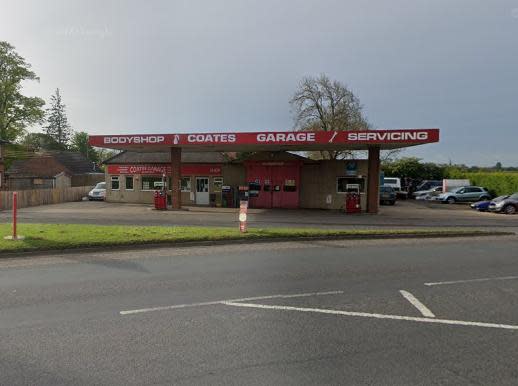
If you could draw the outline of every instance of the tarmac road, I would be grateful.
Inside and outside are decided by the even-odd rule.
[[[219,246],[196,248],[175,248],[103,253],[54,255],[32,258],[0,259],[0,385],[75,385],[104,384],[108,385],[233,384],[262,385],[282,384],[301,385],[327,384],[412,385],[455,384],[518,385],[518,237],[435,240],[324,241]]]

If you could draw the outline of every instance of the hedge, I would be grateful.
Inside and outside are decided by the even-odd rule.
[[[469,179],[472,185],[486,187],[493,195],[497,196],[511,194],[518,191],[518,172],[464,172],[460,170],[449,170],[447,178],[458,179]]]

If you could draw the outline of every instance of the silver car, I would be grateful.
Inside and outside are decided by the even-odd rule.
[[[494,212],[498,212],[508,214],[514,214],[518,212],[518,192],[508,196],[503,196],[490,202],[489,207],[489,211]]]
[[[100,182],[96,184],[96,185],[88,194],[88,198],[90,201],[95,200],[104,200],[106,195],[106,183],[104,182]]]
[[[428,200],[435,196],[436,196],[442,193],[443,187],[441,186],[437,186],[427,190],[422,190],[414,192],[413,195],[414,196],[416,200]]]

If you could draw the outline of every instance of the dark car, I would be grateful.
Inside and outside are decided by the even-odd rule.
[[[380,188],[380,203],[383,204],[394,205],[396,201],[397,194],[394,188],[389,186],[383,186],[381,187]]]
[[[489,205],[489,211],[494,212],[498,212],[508,214],[516,214],[518,211],[518,192],[511,195],[499,197],[491,202]]]
[[[485,201],[479,201],[471,204],[470,207],[478,211],[484,212],[489,210],[489,206],[491,201],[487,200],[483,200]]]

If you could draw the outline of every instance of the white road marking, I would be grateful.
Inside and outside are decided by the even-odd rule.
[[[292,311],[338,315],[358,317],[381,319],[401,320],[425,323],[431,323],[451,325],[469,326],[501,329],[518,330],[518,325],[513,325],[479,322],[455,320],[439,319],[420,317],[415,317],[395,315],[347,311],[324,309],[306,308],[286,306],[266,305],[251,303],[227,302],[222,302],[222,304],[230,306],[250,308]]]
[[[430,318],[434,318],[435,316],[431,311],[431,310],[418,300],[414,295],[409,292],[402,290],[400,290],[401,295],[406,299],[416,308],[420,311],[423,316]]]
[[[343,294],[345,291],[329,291],[325,292],[314,292],[308,293],[286,294],[281,294],[262,296],[244,298],[221,300],[216,301],[192,303],[148,308],[136,309],[132,310],[120,311],[120,315],[126,315],[159,311],[178,309],[184,308],[206,306],[219,304],[223,304],[226,302],[232,302],[249,301],[270,299],[283,298],[292,298],[316,296],[332,295]]]
[[[472,279],[460,280],[450,281],[436,282],[432,282],[424,283],[424,285],[429,286],[445,285],[456,284],[474,282],[480,282],[496,280],[507,280],[518,279],[518,276],[505,276],[503,277],[498,277],[480,278]]]

